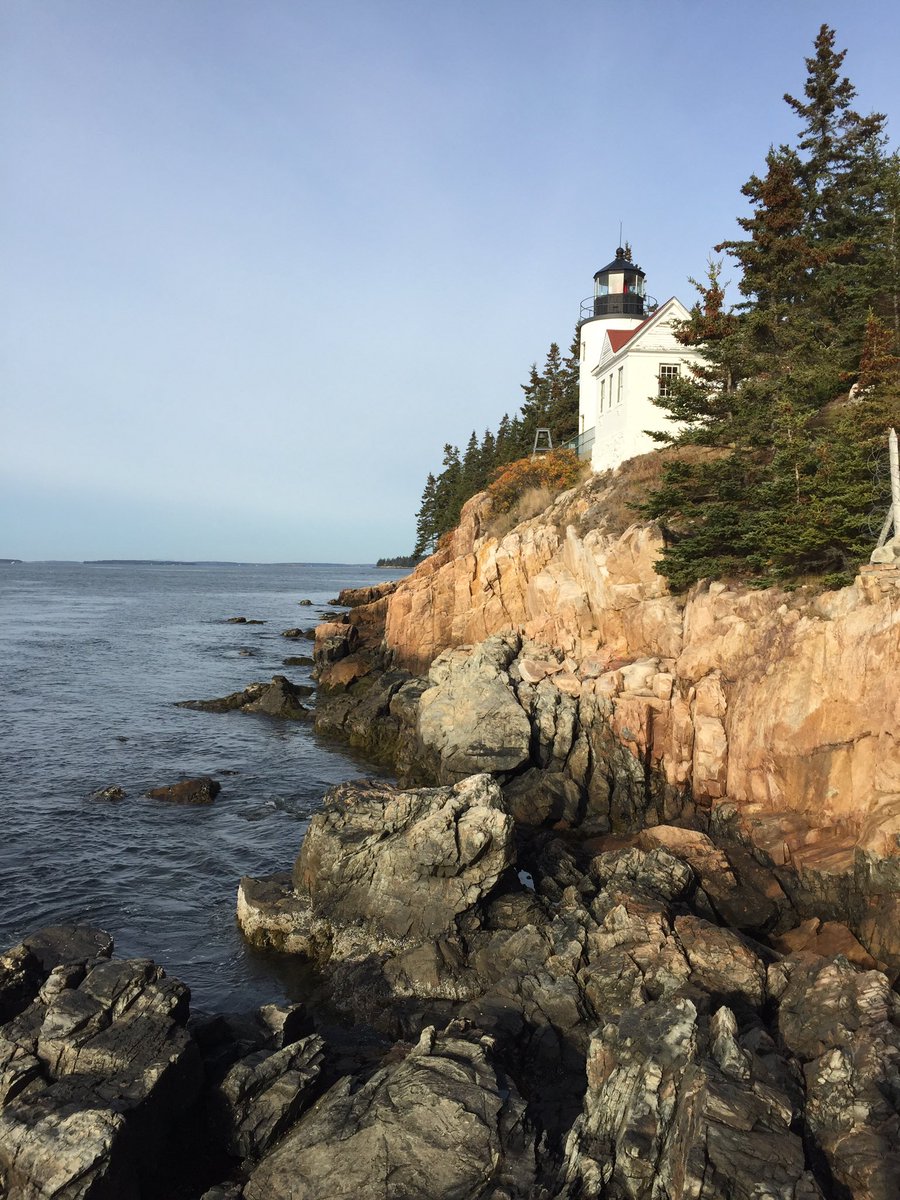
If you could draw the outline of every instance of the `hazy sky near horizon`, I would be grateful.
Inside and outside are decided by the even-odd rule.
[[[0,13],[0,242],[5,278],[0,323],[0,556],[27,558],[154,558],[361,562],[410,550],[421,489],[447,441],[460,445],[518,408],[531,362],[542,362],[552,340],[567,347],[594,272],[614,255],[621,222],[654,296],[692,298],[687,276],[702,274],[713,244],[735,233],[743,182],[762,166],[768,145],[794,139],[798,125],[782,94],[801,92],[814,37],[823,20],[834,26],[861,112],[886,111],[893,145],[900,125],[900,5],[882,0],[862,4],[715,0],[540,0],[348,0],[336,5],[284,0],[5,0]]]

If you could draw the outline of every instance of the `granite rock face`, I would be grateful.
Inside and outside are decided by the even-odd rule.
[[[473,760],[502,775],[530,768],[558,775],[548,791],[536,776],[532,791],[515,779],[516,812],[529,821],[564,820],[596,833],[633,830],[658,822],[687,821],[743,847],[767,867],[784,868],[780,882],[806,916],[846,923],[874,958],[900,971],[900,696],[895,669],[900,657],[900,574],[865,566],[853,586],[834,592],[755,590],[712,582],[676,598],[654,570],[662,539],[653,525],[622,526],[623,492],[641,460],[559,497],[543,514],[492,537],[488,497],[473,497],[445,545],[370,610],[370,625],[382,619],[383,652],[393,668],[428,677],[429,702],[392,738],[402,770],[415,743],[436,779],[451,778]],[[522,650],[493,684],[505,712],[511,687],[530,724],[529,755],[513,768],[505,765],[523,750],[524,728],[508,745],[500,732],[503,765],[490,765],[475,688],[462,690],[463,682],[496,639],[521,641]],[[561,789],[561,776],[574,781],[580,795]],[[364,626],[365,603],[353,617]]]
[[[441,782],[452,782],[483,771],[500,773],[512,771],[528,761],[530,756],[531,725],[512,688],[507,669],[518,653],[518,639],[496,637],[483,642],[474,653],[440,655],[431,666],[428,679],[430,685],[419,698],[417,733],[424,752],[437,758]]]

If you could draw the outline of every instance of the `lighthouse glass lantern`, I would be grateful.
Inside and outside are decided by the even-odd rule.
[[[644,317],[645,273],[625,256],[625,250],[619,246],[614,260],[594,274],[594,298],[593,317],[617,315]]]

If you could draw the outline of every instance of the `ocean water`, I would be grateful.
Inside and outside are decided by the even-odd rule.
[[[307,823],[329,785],[377,772],[338,746],[321,742],[307,725],[240,713],[215,714],[175,708],[177,700],[218,697],[280,672],[296,683],[309,682],[309,668],[282,666],[286,656],[312,654],[312,642],[280,637],[286,627],[314,627],[340,589],[400,576],[371,567],[318,564],[278,565],[44,564],[0,565],[0,950],[41,926],[66,920],[89,921],[112,932],[119,955],[152,957],[191,987],[195,1010],[235,1010],[300,994],[303,973],[291,959],[256,953],[244,944],[233,918],[239,877],[290,868]],[[223,789],[211,807],[180,807],[144,797],[150,788],[204,773],[219,779]],[[92,791],[114,785],[124,788],[128,798],[115,802],[90,799]],[[261,619],[264,625],[227,625],[230,616]]]

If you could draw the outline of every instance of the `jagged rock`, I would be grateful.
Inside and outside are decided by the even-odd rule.
[[[786,955],[797,951],[808,951],[827,958],[842,955],[855,965],[864,969],[877,969],[879,965],[844,924],[812,918],[772,939],[774,947]]]
[[[428,679],[433,685],[421,695],[418,713],[418,736],[426,751],[436,756],[442,781],[451,782],[481,771],[506,772],[514,770],[529,760],[531,733],[530,723],[511,686],[507,670],[519,649],[517,639],[496,637],[488,640],[472,654],[441,656],[432,667]]]
[[[315,630],[304,630],[297,627],[292,627],[281,632],[281,636],[288,639],[295,639],[306,638],[310,640],[315,640]]]
[[[288,666],[312,666],[314,662],[313,656],[303,655],[297,656],[288,656],[283,659],[283,665]]]
[[[499,787],[487,776],[480,774],[452,787],[397,792],[387,787],[340,785],[326,795],[321,811],[313,816],[292,875],[297,894],[308,899],[313,909],[335,923],[364,923],[376,937],[415,939],[429,938],[454,929],[456,918],[486,896],[513,861],[512,820],[506,812]]]
[[[695,916],[677,916],[674,922],[675,930],[685,952],[691,971],[691,981],[709,993],[727,998],[732,1005],[738,998],[753,1007],[761,1007],[765,998],[766,967],[758,956],[732,931],[721,928]]]
[[[357,1091],[349,1078],[339,1081],[252,1174],[243,1192],[247,1200],[352,1200],[375,1194],[387,1200],[425,1200],[528,1195],[535,1181],[534,1143],[524,1121],[524,1105],[513,1083],[489,1059],[485,1046],[447,1033],[437,1037],[430,1027],[402,1062],[380,1069]]]
[[[778,1000],[777,1027],[785,1045],[802,1060],[806,1086],[805,1119],[825,1158],[832,1177],[855,1200],[886,1200],[897,1195],[900,1169],[900,1002],[882,973],[857,970],[843,958],[830,960],[805,952],[790,955],[769,968],[769,990]]]
[[[301,606],[307,607],[312,606],[313,603],[311,599],[305,598],[297,602]]]
[[[641,832],[637,843],[644,848],[661,846],[690,865],[696,874],[705,898],[709,903],[709,913],[740,929],[763,931],[773,926],[787,901],[777,881],[770,875],[764,878],[764,871],[737,850],[732,856],[743,865],[740,879],[727,853],[702,832],[668,825],[659,825]]]
[[[249,713],[258,713],[284,719],[312,719],[312,711],[300,702],[316,690],[311,686],[294,684],[282,675],[275,675],[269,684],[253,683],[243,690],[218,699],[181,701],[177,703],[178,707],[210,712],[224,712],[238,710]]]
[[[273,1051],[258,1050],[236,1062],[213,1091],[211,1102],[217,1120],[223,1128],[224,1142],[230,1153],[242,1158],[258,1159],[289,1129],[308,1105],[322,1067],[324,1042],[316,1034]]]
[[[171,803],[189,805],[204,805],[212,803],[215,798],[221,790],[221,785],[214,779],[207,777],[184,780],[175,784],[161,786],[150,790],[145,794],[150,798],[160,799]]]
[[[359,632],[354,624],[331,621],[318,624],[314,632],[315,643],[313,656],[318,669],[322,670],[327,664],[336,662],[355,653],[359,645]]]
[[[508,808],[515,821],[523,825],[530,826],[561,822],[571,825],[578,823],[583,801],[582,790],[572,778],[563,772],[531,768],[505,785],[503,790]]]
[[[320,684],[324,687],[346,687],[369,673],[372,669],[372,664],[367,658],[359,654],[353,654],[329,664],[320,671],[318,676]]]
[[[592,859],[589,868],[591,877],[603,888],[629,886],[638,893],[642,892],[666,902],[680,900],[691,892],[695,883],[694,872],[687,863],[660,847],[647,851],[633,847],[617,851],[605,852]]]
[[[404,729],[404,723],[392,710],[394,698],[411,679],[406,672],[369,672],[346,685],[330,682],[332,666],[327,665],[316,669],[320,684],[316,707],[316,732],[325,735],[340,735],[353,746],[365,750],[375,761],[395,763],[403,754],[404,732],[411,743],[414,737],[414,729]],[[405,772],[405,782],[429,782],[428,773],[417,766],[411,749],[408,757],[411,770]]]
[[[31,1002],[0,1029],[0,1191],[11,1200],[136,1200],[145,1190],[170,1185],[184,1117],[198,1097],[201,1080],[198,1050],[184,1028],[190,996],[186,988],[147,960],[110,960],[111,940],[97,930],[56,926],[27,939],[43,983]]]
[[[42,968],[41,960],[24,944],[19,944],[0,955],[0,1026],[11,1019],[29,1005],[40,989],[46,973]]]
[[[583,1109],[567,1140],[560,1199],[599,1195],[647,1200],[663,1195],[709,1200],[755,1200],[763,1195],[774,1200],[823,1200],[822,1193],[807,1166],[801,1137],[792,1131],[793,1105],[791,1095],[773,1086],[765,1063],[740,1046],[733,1014],[726,1009],[707,1024],[687,997],[673,997],[634,1008],[596,1031],[588,1055],[588,1086]]]
[[[232,624],[262,625],[266,623],[264,620],[256,619],[249,619],[244,616],[238,616],[226,619],[225,623]]]

